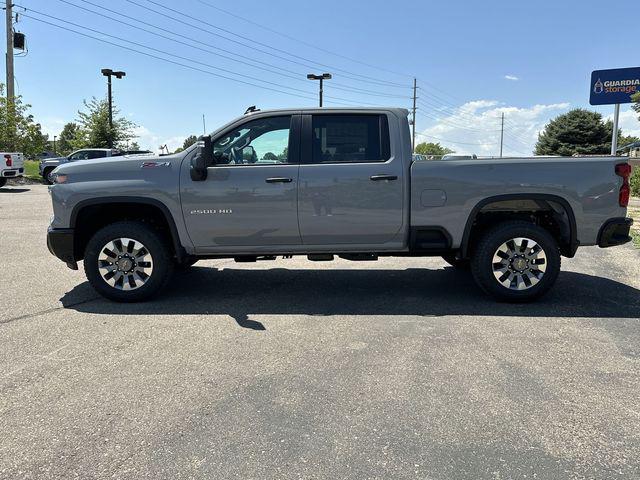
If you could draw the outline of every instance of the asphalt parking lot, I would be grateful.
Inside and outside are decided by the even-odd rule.
[[[121,305],[97,298],[80,271],[70,271],[46,250],[45,233],[52,207],[45,186],[0,188],[0,479],[187,479],[479,479],[640,478],[640,251],[629,244],[615,249],[582,248],[574,259],[564,259],[563,271],[554,290],[539,303],[527,305],[497,304],[480,294],[467,273],[455,271],[439,259],[390,259],[369,263],[346,262],[314,263],[299,259],[241,265],[228,261],[201,261],[189,271],[176,276],[166,294],[152,303]]]

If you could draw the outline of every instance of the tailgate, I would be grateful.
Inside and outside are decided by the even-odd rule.
[[[3,153],[2,164],[3,169],[16,169],[24,167],[24,159],[22,153]]]

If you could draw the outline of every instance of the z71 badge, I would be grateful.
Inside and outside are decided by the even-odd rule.
[[[169,162],[157,162],[152,161],[148,162],[144,162],[142,163],[140,168],[151,168],[164,167],[168,167],[172,164]]]

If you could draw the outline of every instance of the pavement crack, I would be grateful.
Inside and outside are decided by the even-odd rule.
[[[16,321],[28,319],[60,310],[79,305],[87,303],[100,299],[101,297],[98,296],[85,300],[60,306],[28,314],[26,314],[15,317],[0,320],[0,324],[8,324]]]

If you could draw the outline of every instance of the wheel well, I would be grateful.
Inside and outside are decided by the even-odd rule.
[[[537,198],[518,198],[490,201],[484,202],[474,209],[465,229],[465,233],[462,245],[462,257],[467,258],[473,250],[474,245],[483,232],[501,222],[516,220],[528,221],[545,229],[550,233],[558,243],[562,255],[570,257],[574,256],[577,245],[574,216],[570,207],[564,200],[552,198],[539,197]]]
[[[100,229],[110,224],[121,221],[140,221],[152,226],[164,235],[168,243],[172,248],[172,256],[182,256],[184,251],[180,245],[175,226],[159,206],[151,204],[132,202],[113,202],[88,205],[81,208],[75,216],[74,227],[74,255],[77,261],[84,258],[85,248],[91,237]]]

